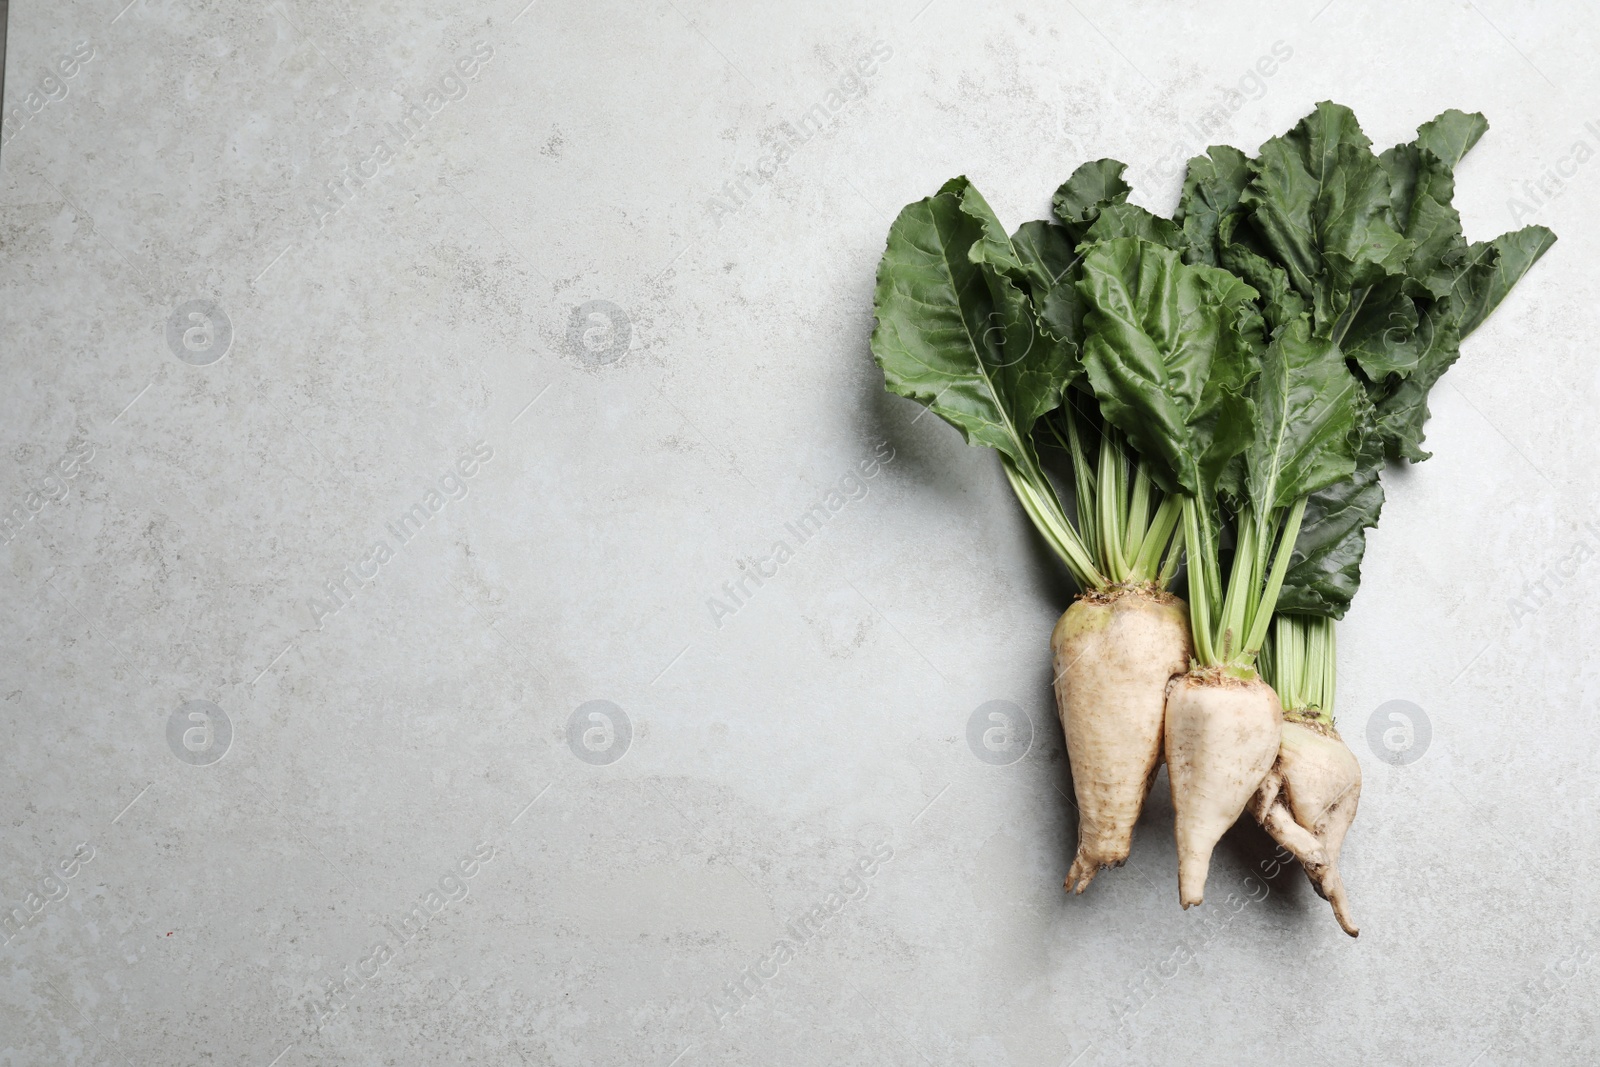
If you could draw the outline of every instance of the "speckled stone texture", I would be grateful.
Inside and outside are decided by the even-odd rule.
[[[1595,586],[1600,570],[1596,324],[1600,15],[1583,3],[957,3],[360,3],[68,0],[12,5],[0,187],[0,704],[0,1065],[714,1065],[1587,1064],[1600,1059]],[[1429,463],[1394,474],[1358,602],[1341,630],[1339,715],[1366,782],[1342,866],[1363,935],[1355,942],[1253,825],[1223,839],[1203,908],[1180,911],[1164,774],[1123,867],[1074,900],[1061,891],[1077,827],[1050,693],[1048,636],[1072,591],[1012,500],[992,456],[884,389],[867,351],[873,273],[893,212],[965,172],[1011,225],[1044,215],[1052,189],[1087,158],[1126,159],[1139,203],[1170,211],[1184,158],[1213,140],[1253,148],[1329,96],[1352,106],[1381,147],[1448,106],[1487,112],[1494,127],[1459,170],[1457,202],[1474,239],[1538,221],[1561,236],[1434,392]]]

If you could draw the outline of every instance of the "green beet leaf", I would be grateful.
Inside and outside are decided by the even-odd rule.
[[[1139,206],[1125,203],[1113,203],[1102,206],[1095,220],[1087,229],[1083,239],[1086,244],[1123,237],[1137,237],[1181,252],[1185,245],[1185,236],[1180,227],[1171,220],[1159,217]]]
[[[1075,354],[1082,338],[1083,305],[1073,269],[1082,258],[1080,244],[1118,236],[1139,236],[1176,247],[1183,237],[1172,223],[1126,201],[1131,188],[1122,177],[1127,165],[1110,158],[1082,164],[1056,192],[1052,203],[1059,222],[1039,221],[1025,222],[1009,240],[1021,271],[1009,271],[1027,292],[1045,329],[1054,336],[1071,342]],[[1069,377],[1076,382],[1081,376],[1081,367],[1074,361]]]
[[[1424,319],[1418,303],[1407,293],[1408,277],[1394,275],[1367,289],[1333,332],[1342,336],[1341,346],[1348,357],[1355,360],[1368,380],[1382,383],[1392,375],[1406,376],[1412,373],[1432,337],[1418,334]]]
[[[1385,495],[1380,478],[1384,460],[1384,446],[1371,406],[1362,405],[1362,431],[1352,476],[1322,488],[1310,496],[1276,607],[1279,612],[1343,618],[1359,586],[1367,529],[1377,526]]]
[[[1521,278],[1556,242],[1555,234],[1545,227],[1535,225],[1504,234],[1488,242],[1475,242],[1469,247],[1449,296],[1450,313],[1463,338],[1473,332],[1493,311]]]
[[[1468,251],[1458,211],[1453,207],[1454,185],[1453,168],[1489,127],[1482,115],[1449,110],[1419,128],[1415,141],[1393,147],[1379,157],[1391,187],[1391,210],[1397,230],[1412,244],[1403,272],[1352,295],[1352,308],[1333,333],[1369,379],[1379,383],[1391,376],[1408,377],[1440,339],[1428,330],[1427,303],[1449,296]]]
[[[1081,342],[1083,326],[1083,304],[1075,283],[1076,276],[1074,269],[1081,257],[1075,250],[1075,243],[1064,227],[1045,221],[1031,221],[1021,225],[1010,239],[1021,268],[1020,275],[1021,283],[1032,301],[1044,329],[1054,336],[1069,342],[1075,354]],[[1081,376],[1081,365],[1073,358],[1068,375],[1073,381]]]
[[[1361,383],[1349,370],[1342,352],[1330,339],[1312,335],[1308,319],[1302,318],[1280,330],[1261,357],[1261,372],[1251,390],[1256,416],[1253,433],[1245,451],[1246,497],[1260,516],[1288,507],[1300,498],[1350,476],[1354,471],[1358,404],[1367,402]]]
[[[1079,286],[1086,305],[1083,362],[1104,418],[1123,433],[1151,465],[1151,474],[1163,490],[1209,499],[1226,462],[1244,448],[1250,437],[1251,408],[1243,394],[1256,368],[1252,349],[1261,344],[1259,319],[1251,304],[1257,293],[1231,274],[1218,268],[1183,263],[1179,252],[1139,238],[1123,237],[1091,246],[1085,254]]]
[[[1230,146],[1213,146],[1202,156],[1195,157],[1189,161],[1179,205],[1174,217],[1186,236],[1185,257],[1188,262],[1214,266],[1226,266],[1219,260],[1220,248],[1228,242],[1228,235],[1218,233],[1224,220],[1235,218],[1243,212],[1241,198],[1252,177],[1249,158],[1241,151]]]
[[[1267,328],[1273,332],[1306,314],[1306,303],[1290,282],[1287,271],[1245,243],[1235,239],[1238,227],[1248,225],[1242,215],[1227,215],[1222,218],[1218,231],[1217,246],[1220,266],[1235,273],[1260,293],[1261,311]]]
[[[1416,144],[1429,150],[1452,170],[1490,127],[1486,117],[1480,113],[1465,113],[1455,109],[1449,109],[1419,127]]]
[[[1078,243],[1106,205],[1125,203],[1131,190],[1123,175],[1127,165],[1116,160],[1107,158],[1083,164],[1058,188],[1052,199],[1053,214],[1072,236]]]
[[[1413,245],[1405,267],[1411,295],[1438,298],[1448,294],[1453,276],[1450,268],[1459,263],[1467,250],[1459,214],[1453,206],[1454,178],[1451,166],[1428,149],[1416,143],[1394,146],[1380,157],[1391,184],[1391,209],[1400,231]]]
[[[891,391],[919,401],[957,428],[968,442],[998,449],[1025,472],[1038,469],[1029,435],[1037,418],[1058,406],[1073,365],[1073,344],[1043,329],[1025,292],[1029,271],[985,201],[964,177],[947,182],[937,195],[908,205],[893,223],[877,277],[871,349]]]
[[[1297,291],[1311,303],[1316,330],[1327,330],[1348,310],[1354,292],[1403,271],[1414,246],[1393,225],[1390,179],[1349,109],[1325,101],[1288,133],[1265,143],[1253,167],[1255,176],[1241,198],[1250,211],[1254,228],[1285,270]]]
[[[1530,226],[1485,242],[1476,242],[1467,249],[1464,260],[1458,265],[1448,296],[1430,306],[1417,335],[1425,341],[1419,348],[1414,366],[1405,378],[1388,386],[1376,401],[1378,422],[1388,455],[1417,463],[1427,459],[1432,454],[1421,449],[1425,422],[1428,417],[1427,396],[1432,387],[1459,356],[1461,339],[1475,330],[1498,305],[1516,283],[1555,242],[1555,235],[1543,226]]]

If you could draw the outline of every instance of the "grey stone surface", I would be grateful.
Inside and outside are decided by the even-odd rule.
[[[0,1064],[1079,1064],[1577,1064],[1600,1060],[1595,861],[1597,474],[1595,99],[1600,18],[1585,4],[984,4],[453,3],[66,1],[13,5],[0,174],[0,506],[28,517],[0,551],[0,903],[31,917],[0,949]],[[1364,934],[1351,943],[1295,870],[1267,877],[1267,839],[1241,827],[1219,849],[1206,906],[1179,911],[1163,777],[1128,864],[1073,900],[1060,891],[1075,828],[1048,684],[1046,638],[1071,589],[1031,536],[991,457],[884,390],[866,351],[873,270],[893,211],[966,172],[1011,223],[1044,215],[1049,191],[1084,159],[1127,159],[1142,203],[1170,211],[1182,157],[1212,140],[1252,147],[1328,96],[1352,105],[1381,145],[1448,106],[1487,111],[1494,128],[1460,170],[1458,201],[1474,238],[1538,220],[1562,237],[1436,390],[1428,464],[1397,475],[1340,648],[1341,719],[1367,780],[1343,866]],[[1432,741],[1415,762],[1387,762],[1365,744],[1368,717],[1395,700],[1424,710]],[[968,719],[993,700],[1030,715],[1032,742],[1014,763],[976,758]],[[793,552],[724,618],[707,605],[779,539]],[[784,525],[839,488],[853,498],[803,545]],[[821,104],[825,127],[779,161],[783,129]],[[849,888],[814,936],[789,931]],[[420,504],[405,542],[389,527]],[[882,446],[873,477],[846,480]]]

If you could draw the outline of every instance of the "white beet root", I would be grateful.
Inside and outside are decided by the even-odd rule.
[[[1237,820],[1279,755],[1282,714],[1277,694],[1258,677],[1247,681],[1228,677],[1216,670],[1203,670],[1173,680],[1166,701],[1165,745],[1175,816],[1175,835],[1179,861],[1180,904],[1185,908],[1202,903],[1211,854],[1223,834]]]
[[[1064,886],[1080,894],[1102,868],[1120,866],[1130,854],[1132,832],[1160,761],[1165,693],[1170,678],[1187,670],[1190,652],[1186,605],[1181,599],[1164,593],[1130,590],[1107,596],[1079,598],[1060,618],[1052,635],[1056,698],[1067,746],[1079,814],[1078,848]]]
[[[1350,913],[1349,903],[1337,865],[1344,838],[1357,812],[1361,782],[1359,763],[1332,727],[1288,721],[1283,724],[1280,748],[1275,765],[1251,802],[1251,811],[1267,832],[1297,858],[1319,895],[1328,900],[1342,929],[1352,937],[1360,933]]]

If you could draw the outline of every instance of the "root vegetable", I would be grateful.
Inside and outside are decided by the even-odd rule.
[[[1025,513],[1085,593],[1054,631],[1058,700],[1082,815],[1080,846],[1065,882],[1080,893],[1100,870],[1126,861],[1132,832],[1160,754],[1163,694],[1169,677],[1187,668],[1189,645],[1183,604],[1163,592],[1178,568],[1177,531],[1183,506],[1168,484],[1158,484],[1141,450],[1105,418],[1084,380],[1080,242],[1125,229],[1178,239],[1177,228],[1124,201],[1129,191],[1116,161],[1102,160],[1082,166],[1055,195],[1055,222],[1028,222],[1009,237],[977,190],[963,178],[953,179],[934,196],[907,206],[895,221],[879,268],[872,348],[890,390],[927,405],[973,443],[992,447]],[[1194,308],[1180,339],[1192,363],[1203,361],[1241,309],[1251,291],[1222,270],[1183,267],[1177,251],[1167,248],[1162,263],[1185,280]],[[1055,483],[1040,459],[1041,445],[1070,458],[1077,522],[1069,517]],[[1187,366],[1187,378],[1204,377],[1204,367]],[[1145,242],[1125,238],[1124,255]]]
[[[1185,907],[1202,902],[1212,848],[1243,810],[1277,757],[1281,717],[1277,695],[1258,677],[1255,668],[1310,494],[1354,472],[1352,428],[1364,397],[1336,344],[1315,335],[1304,313],[1281,325],[1267,342],[1252,303],[1261,294],[1216,268],[1180,263],[1172,253],[1145,241],[1110,240],[1085,254],[1081,289],[1086,301],[1084,363],[1106,417],[1147,455],[1163,457],[1151,471],[1182,503],[1194,664],[1168,691],[1165,740],[1176,822],[1181,903]],[[1219,551],[1223,520],[1234,523],[1235,545],[1225,587]]]
[[[1355,816],[1360,792],[1360,765],[1336,732],[1331,711],[1336,693],[1336,622],[1330,617],[1279,614],[1274,620],[1272,637],[1263,659],[1266,675],[1285,704],[1285,721],[1278,759],[1249,806],[1252,814],[1268,833],[1299,861],[1319,894],[1329,901],[1342,928],[1353,937],[1358,934],[1337,865],[1343,840]]]
[[[1066,740],[1079,811],[1078,849],[1064,884],[1066,889],[1081,894],[1101,869],[1120,866],[1128,859],[1133,829],[1160,762],[1165,694],[1169,679],[1186,671],[1190,654],[1186,604],[1176,597],[1153,590],[1136,589],[1082,597],[1060,617],[1052,635],[1056,698]]]
[[[1279,755],[1281,707],[1274,691],[1257,677],[1238,679],[1218,670],[1197,670],[1173,681],[1167,695],[1165,744],[1175,816],[1175,835],[1179,860],[1179,895],[1183,908],[1202,903],[1212,850],[1225,832],[1238,818]]]
[[[1279,758],[1250,807],[1271,835],[1298,858],[1348,934],[1357,935],[1337,863],[1341,844],[1355,814],[1360,788],[1359,765],[1333,728],[1334,620],[1343,617],[1360,583],[1366,529],[1376,525],[1385,496],[1380,477],[1386,455],[1421,462],[1427,392],[1456,359],[1463,341],[1556,240],[1547,228],[1532,225],[1486,242],[1467,243],[1453,202],[1455,167],[1489,127],[1483,115],[1449,110],[1418,128],[1416,140],[1375,155],[1350,110],[1325,101],[1285,136],[1266,142],[1253,160],[1232,149],[1216,149],[1192,162],[1179,215],[1199,242],[1195,256],[1235,267],[1264,295],[1263,315],[1274,328],[1310,308],[1318,332],[1335,342],[1360,378],[1369,403],[1358,412],[1356,472],[1310,494],[1291,569],[1281,590],[1267,677],[1288,708]],[[1333,215],[1314,189],[1334,185],[1358,192]],[[1358,243],[1339,232],[1356,219],[1364,220]],[[1348,257],[1359,244],[1361,258],[1378,257],[1358,267]]]
[[[1080,894],[1102,870],[1127,860],[1133,831],[1163,753],[1170,767],[1183,907],[1201,903],[1214,845],[1246,808],[1300,861],[1348,934],[1357,934],[1337,862],[1359,801],[1360,767],[1333,727],[1333,627],[1357,589],[1366,529],[1377,523],[1385,458],[1421,461],[1427,394],[1472,332],[1556,239],[1539,225],[1468,244],[1453,204],[1455,166],[1488,127],[1483,116],[1450,110],[1418,128],[1417,138],[1378,155],[1348,109],[1326,101],[1285,135],[1263,143],[1256,158],[1222,145],[1191,161],[1177,215],[1165,220],[1129,202],[1123,165],[1109,158],[1084,164],[1054,194],[1051,219],[1026,223],[1010,235],[969,180],[957,177],[897,216],[878,270],[871,347],[889,390],[927,406],[974,444],[992,448],[1025,514],[1083,591],[1052,632],[1056,696],[1080,810],[1079,838],[1065,887]],[[1187,605],[1166,593],[1181,555],[1187,562]],[[1070,473],[1044,463],[1051,446],[1071,461]],[[1073,516],[1058,482],[1072,482]]]
[[[1314,721],[1291,721],[1284,721],[1277,761],[1251,801],[1251,811],[1261,825],[1300,862],[1317,893],[1330,903],[1341,927],[1352,937],[1359,935],[1337,865],[1343,841],[1356,814],[1361,786],[1360,765],[1333,727]]]

